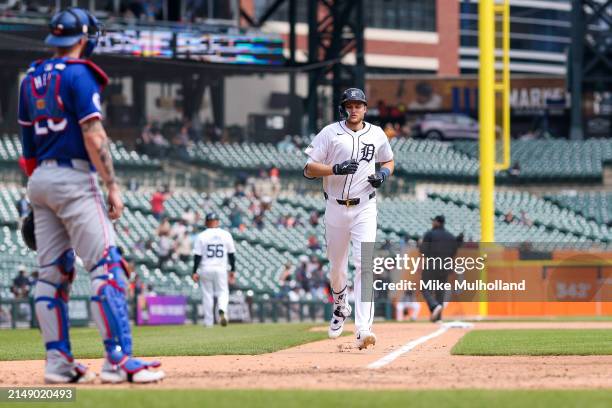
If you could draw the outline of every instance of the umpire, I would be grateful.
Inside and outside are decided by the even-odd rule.
[[[421,252],[428,261],[423,268],[422,275],[423,282],[438,281],[442,284],[447,282],[449,273],[453,271],[445,269],[444,265],[446,258],[454,258],[463,239],[462,233],[457,238],[445,229],[445,218],[443,214],[432,218],[432,229],[427,232],[424,236],[420,248]],[[428,305],[431,314],[430,321],[435,322],[441,320],[443,307],[445,296],[445,290],[435,290],[423,289],[422,294]]]

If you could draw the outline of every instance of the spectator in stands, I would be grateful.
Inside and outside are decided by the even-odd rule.
[[[230,223],[230,228],[242,228],[243,226],[243,214],[241,210],[235,205],[232,205],[231,210],[229,217]]]
[[[309,262],[309,258],[305,255],[301,255],[298,259],[299,260],[299,264],[295,270],[295,277],[298,284],[307,290],[309,286],[309,278],[307,272]]]
[[[506,213],[505,214],[503,220],[506,224],[510,224],[514,222],[515,218],[515,217],[511,210]]]
[[[163,217],[159,225],[158,226],[156,233],[158,237],[159,237],[163,235],[170,235],[171,231],[172,228],[168,217]]]
[[[38,270],[35,270],[31,272],[29,280],[29,284],[31,288],[34,288],[37,282],[39,277],[39,273]]]
[[[531,227],[533,225],[533,221],[529,219],[525,211],[521,209],[520,214],[520,222],[523,226],[524,225]]]
[[[19,225],[20,227],[22,223],[25,218],[28,214],[30,210],[30,205],[26,198],[25,194],[21,194],[20,199],[16,201],[15,205],[16,207],[19,219]]]
[[[136,143],[137,149],[139,153],[146,154],[150,155],[151,153],[150,149],[153,142],[153,136],[152,125],[147,122],[143,128],[141,132],[140,138],[137,139]]]
[[[312,235],[311,234],[308,238],[308,248],[313,251],[319,250],[322,248],[316,236]]]
[[[150,202],[151,206],[151,211],[156,220],[160,220],[164,212],[164,203],[169,197],[169,193],[167,188],[163,189],[165,190],[160,189],[154,193],[152,197]]]
[[[314,210],[312,211],[311,211],[309,219],[309,224],[314,227],[316,227],[318,226],[320,221],[319,219],[319,215],[318,211]]]
[[[133,278],[130,284],[130,294],[132,298],[138,299],[138,298],[142,293],[144,289],[144,285],[138,273],[134,273]]]
[[[178,134],[173,137],[172,142],[174,153],[180,160],[187,161],[189,157],[187,149],[191,143],[189,136],[189,131],[187,126],[182,126]]]
[[[170,233],[170,237],[175,240],[179,237],[183,235],[187,232],[187,224],[182,220],[179,221],[174,223],[171,228]]]
[[[246,195],[244,189],[244,185],[242,184],[236,184],[235,187],[234,193],[234,197],[245,197]]]
[[[294,220],[293,227],[297,227],[304,226],[304,224],[301,218],[300,214],[298,214],[293,217]]]
[[[291,262],[287,262],[284,266],[284,268],[281,274],[279,281],[281,298],[282,297],[286,296],[294,285],[295,285],[293,281],[294,268]]]
[[[270,178],[270,181],[272,185],[272,193],[275,197],[279,194],[281,189],[280,176],[280,172],[278,168],[274,166],[270,170],[269,174]]]
[[[26,269],[24,265],[20,265],[18,269],[18,274],[13,280],[13,284],[11,288],[11,292],[12,292],[16,299],[23,299],[28,297],[31,285],[30,286],[30,281],[26,275]]]
[[[272,197],[268,196],[263,196],[261,200],[260,207],[261,205],[261,212],[264,213],[270,210],[272,206]]]
[[[158,268],[163,269],[164,264],[172,257],[172,253],[173,243],[169,235],[169,233],[164,231],[159,235],[157,243]]]
[[[181,219],[188,228],[192,227],[196,223],[197,213],[190,208],[192,207],[186,206],[184,209],[182,216],[181,214]]]
[[[321,260],[315,256],[311,256],[309,264],[309,268],[308,273],[312,282],[314,283],[315,287],[323,285],[326,283],[326,280]]]
[[[175,242],[174,249],[175,252],[178,256],[181,261],[185,262],[189,262],[192,247],[190,238],[187,227],[183,220],[178,223],[180,227],[175,230],[175,234],[173,237]]]
[[[287,222],[288,216],[286,215],[280,215],[276,222],[276,225],[279,227],[285,227],[287,226]]]
[[[254,226],[258,229],[261,230],[264,228],[264,212],[262,211],[254,216],[253,221]]]
[[[151,154],[154,156],[160,156],[165,153],[170,143],[166,140],[161,131],[158,127],[152,127],[151,149]]]

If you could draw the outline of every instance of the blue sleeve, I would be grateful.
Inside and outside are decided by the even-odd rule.
[[[36,149],[34,141],[34,126],[21,126],[22,154],[24,158],[29,159],[36,158]]]
[[[22,126],[32,126],[32,118],[30,118],[28,110],[28,106],[24,89],[28,81],[29,76],[26,76],[22,81],[20,87],[19,93],[18,114],[18,123]]]
[[[72,92],[76,115],[80,125],[90,119],[95,118],[102,119],[100,87],[94,76],[87,67],[80,65],[73,66],[74,71],[71,82],[72,88]]]

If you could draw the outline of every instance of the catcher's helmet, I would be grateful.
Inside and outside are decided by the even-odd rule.
[[[31,250],[36,251],[37,249],[35,234],[34,223],[34,216],[33,211],[30,211],[23,221],[21,228],[21,232],[22,238],[24,242]]]
[[[79,8],[69,8],[59,12],[53,16],[49,25],[51,33],[45,39],[46,44],[56,47],[70,47],[76,44],[83,36],[87,36],[88,41],[83,54],[84,57],[89,57],[93,51],[97,44],[102,31],[102,27],[98,20],[91,14],[84,10]]]
[[[216,213],[212,212],[207,214],[205,220],[206,222],[215,221],[219,220],[219,218]]]
[[[345,103],[351,101],[357,101],[362,102],[367,105],[367,100],[365,94],[361,89],[355,88],[347,88],[342,94],[339,107],[340,115],[343,118],[347,116],[346,111],[344,107]]]

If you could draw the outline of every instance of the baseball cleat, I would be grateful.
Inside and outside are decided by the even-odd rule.
[[[89,383],[93,382],[96,378],[96,374],[88,369],[87,367],[77,362],[71,371],[63,373],[59,373],[45,372],[44,377],[45,383],[50,384],[76,383],[80,384]]]
[[[376,343],[376,337],[374,333],[373,333],[369,330],[361,330],[357,333],[356,340],[356,344],[359,350],[366,349],[370,345],[374,346]]]
[[[343,330],[344,323],[351,314],[353,310],[349,304],[339,306],[334,310],[328,331],[328,337],[332,339],[338,338],[342,334]]]
[[[439,304],[432,310],[431,314],[430,319],[431,322],[435,322],[439,320],[443,309],[443,306]]]
[[[100,375],[100,378],[103,383],[109,383],[114,384],[126,382],[139,383],[148,383],[160,381],[165,377],[165,373],[161,370],[152,370],[144,369],[132,374],[128,373],[121,369],[116,370],[106,371],[103,370]]]
[[[224,311],[220,310],[219,313],[219,320],[220,324],[222,327],[226,327],[228,324],[227,317],[226,319]]]
[[[129,360],[129,365],[124,363],[123,366],[115,365],[111,364],[108,360],[105,360],[102,370],[100,374],[100,378],[103,383],[109,383],[114,384],[126,382],[137,383],[148,383],[160,381],[165,377],[165,373],[161,370],[152,370],[147,367],[157,368],[161,364],[158,362],[147,363],[131,358]]]

